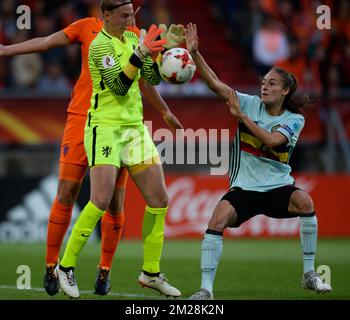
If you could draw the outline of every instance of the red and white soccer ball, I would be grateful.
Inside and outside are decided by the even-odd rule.
[[[161,76],[165,82],[172,84],[183,84],[191,80],[196,70],[196,66],[191,56],[187,50],[183,48],[173,48],[167,51],[166,51],[162,58],[162,60],[159,69]]]

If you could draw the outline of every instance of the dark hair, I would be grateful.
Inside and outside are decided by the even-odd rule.
[[[301,96],[296,94],[298,83],[296,78],[293,74],[282,68],[278,67],[273,67],[270,71],[274,71],[278,73],[281,77],[285,88],[289,88],[289,92],[286,96],[283,103],[283,107],[289,111],[294,113],[303,114],[303,110],[307,108],[313,107],[314,103],[314,100],[310,98],[306,93]]]
[[[133,2],[130,0],[100,0],[100,6],[102,13],[105,11],[110,11],[118,7],[124,5],[122,4],[127,4]]]

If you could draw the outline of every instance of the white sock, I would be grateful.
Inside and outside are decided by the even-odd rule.
[[[302,248],[303,256],[303,268],[304,274],[310,271],[314,271],[315,269],[314,265],[316,248],[317,246],[317,232],[318,228],[316,215],[310,217],[306,217],[300,216],[300,236]]]
[[[206,233],[202,242],[201,249],[201,263],[202,277],[201,288],[205,289],[212,294],[213,291],[213,287],[217,266],[220,260],[222,254],[223,244],[223,235],[217,235]]]

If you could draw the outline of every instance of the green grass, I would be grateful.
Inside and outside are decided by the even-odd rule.
[[[297,239],[291,240],[272,239],[268,240],[239,240],[224,241],[224,250],[217,274],[214,293],[216,298],[228,300],[255,299],[271,300],[280,299],[350,299],[350,286],[348,275],[350,268],[350,239],[319,239],[316,266],[327,265],[331,268],[331,281],[333,292],[326,295],[319,295],[313,292],[301,289],[300,282],[302,267],[300,244]],[[142,265],[142,246],[140,241],[131,242],[121,241],[114,262],[112,273],[112,294],[103,297],[92,294],[100,247],[99,243],[87,245],[80,257],[76,272],[76,276],[81,294],[81,299],[103,300],[108,299],[143,299],[162,299],[160,295],[152,290],[140,288],[136,281]],[[55,300],[68,298],[61,293],[50,298],[42,289],[42,281],[44,272],[45,244],[0,244],[0,299],[4,300],[11,299],[50,299]],[[162,270],[174,285],[181,290],[185,298],[199,288],[200,282],[200,240],[174,241],[167,240],[164,246],[162,262]],[[16,288],[17,278],[21,275],[16,273],[18,265],[28,265],[31,270],[31,290],[20,290]]]

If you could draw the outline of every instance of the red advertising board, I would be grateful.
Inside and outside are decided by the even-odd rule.
[[[166,178],[168,192],[170,200],[169,209],[166,220],[165,237],[171,238],[202,237],[213,210],[219,200],[226,192],[228,185],[228,178],[221,176],[193,175],[182,175],[168,174]],[[296,185],[308,192],[313,198],[318,219],[320,237],[333,237],[350,236],[350,215],[349,210],[350,176],[342,175],[298,175],[296,179]],[[239,229],[227,229],[225,237],[282,237],[299,236],[299,223],[298,218],[288,219],[274,219],[259,215],[246,222]],[[135,185],[130,178],[128,185],[126,199],[126,227],[124,233],[124,238],[141,238],[142,219],[145,203]]]

